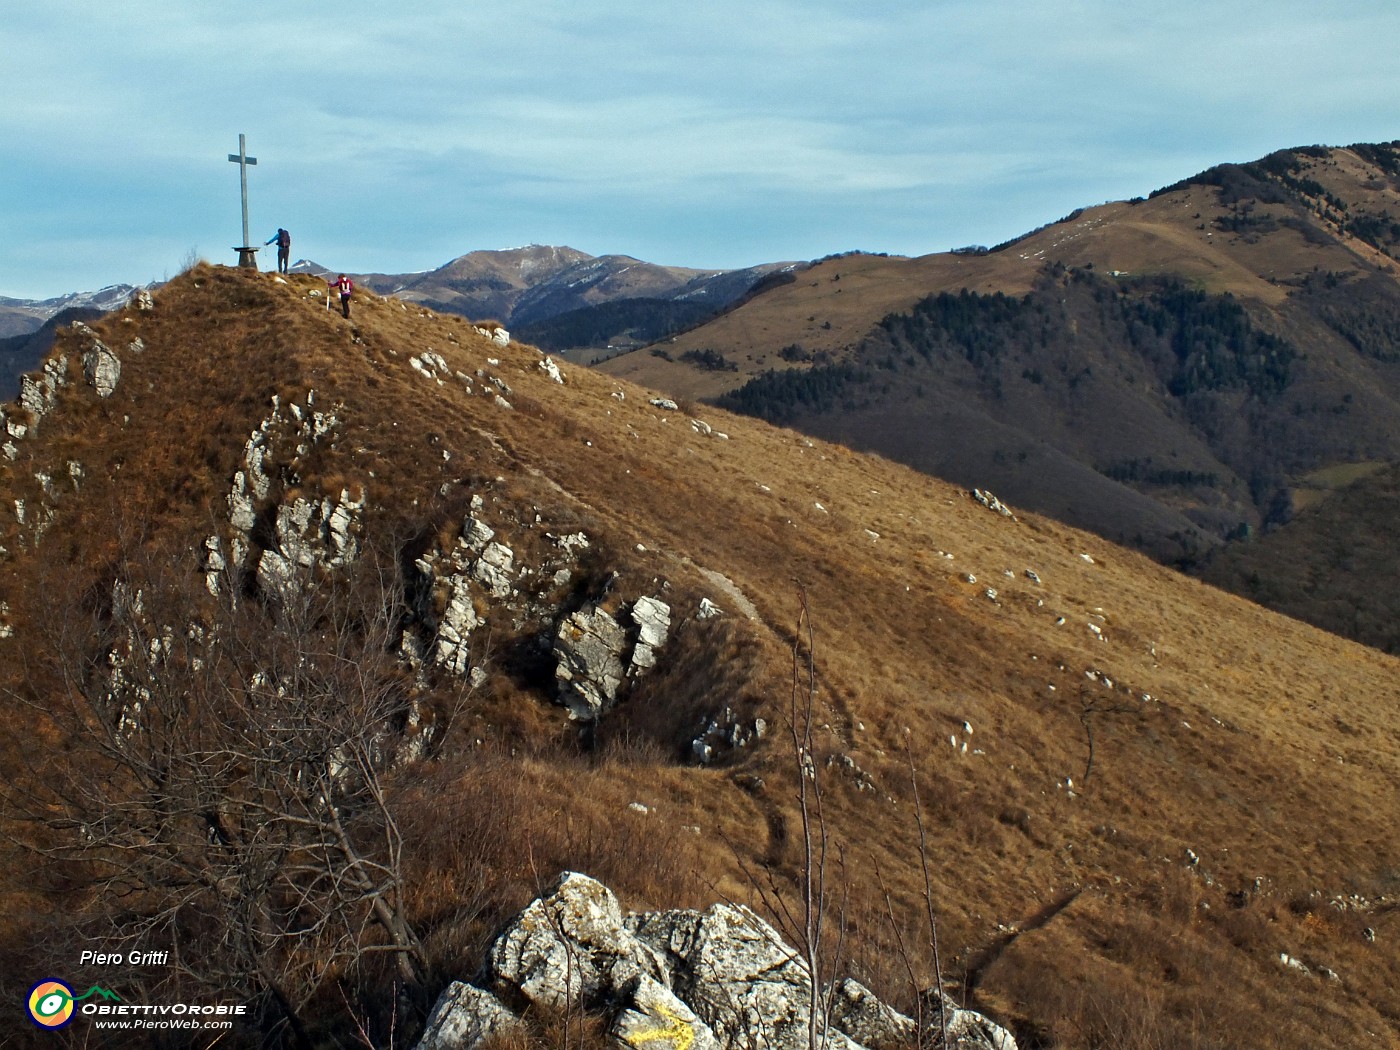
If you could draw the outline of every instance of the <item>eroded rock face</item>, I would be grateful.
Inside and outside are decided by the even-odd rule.
[[[849,978],[839,983],[831,999],[830,1012],[831,1023],[859,1044],[872,1050],[901,1050],[916,1045],[917,1026],[914,1021],[883,1003],[869,989]]]
[[[94,387],[99,397],[104,398],[110,397],[116,390],[120,378],[121,363],[115,352],[98,340],[94,340],[93,344],[84,352],[82,360],[85,378],[88,384]]]
[[[278,545],[264,550],[258,562],[257,575],[261,587],[269,593],[280,594],[299,586],[307,570],[318,565],[328,569],[342,568],[353,562],[359,554],[358,532],[364,501],[354,499],[343,489],[338,499],[309,500],[299,497],[277,508],[275,531]]]
[[[567,617],[559,626],[555,643],[557,660],[556,673],[560,700],[574,718],[586,721],[595,720],[614,705],[625,674],[622,658],[626,643],[626,633],[613,617],[602,609],[583,609]]]
[[[26,374],[21,380],[20,405],[31,414],[33,427],[37,427],[40,420],[55,404],[59,390],[67,385],[67,373],[68,359],[66,355],[60,354],[46,360],[38,376]]]
[[[946,1014],[947,1043],[951,1050],[1017,1050],[1016,1041],[1010,1033],[984,1016],[974,1011],[961,1009],[946,995],[940,999],[936,990],[931,989],[922,994],[924,1021],[929,1038],[942,1039],[944,1020]]]
[[[468,581],[460,576],[449,577],[447,604],[438,627],[434,659],[437,664],[456,676],[466,676],[470,667],[470,634],[480,623],[474,604]]]
[[[651,1042],[675,1047],[685,1045],[691,1050],[720,1050],[724,1046],[707,1025],[665,985],[646,976],[641,976],[623,990],[622,1001],[628,1004],[618,1011],[610,1030],[620,1046],[643,1047]]]
[[[363,495],[353,497],[349,488],[320,499],[293,496],[285,490],[302,482],[296,463],[321,442],[333,445],[341,423],[334,414],[315,408],[315,390],[308,390],[304,405],[273,395],[271,412],[250,435],[243,447],[242,468],[234,472],[227,500],[229,511],[228,558],[225,564],[254,570],[260,586],[274,596],[303,586],[312,568],[340,570],[358,559],[365,501]],[[256,523],[264,513],[272,514],[273,538],[261,551],[254,537]],[[206,557],[206,572],[219,571],[210,565]]]
[[[671,625],[670,606],[656,598],[643,596],[637,599],[627,614],[635,628],[635,638],[609,613],[598,607],[586,608],[570,615],[560,623],[555,637],[556,673],[560,701],[577,721],[595,721],[616,704],[627,677],[641,675],[656,665],[658,651],[667,641]]]
[[[703,912],[677,911],[640,916],[628,922],[640,940],[662,953],[673,975],[672,988],[720,1038],[723,1046],[761,1045],[779,1050],[801,1050],[808,1045],[812,987],[806,965],[779,933],[749,908],[724,903],[715,905]],[[848,1050],[855,1045],[838,1028],[827,1033],[825,1045],[833,1050]]]
[[[579,873],[564,873],[551,889],[514,919],[491,946],[482,990],[457,982],[442,994],[418,1050],[476,1049],[491,1031],[500,1031],[533,1006],[607,1011],[610,1032],[619,1047],[644,1047],[650,1044],[692,1050],[734,1050],[757,1047],[774,1050],[805,1050],[809,1046],[812,987],[804,961],[773,927],[747,908],[720,903],[702,912],[681,910],[625,916],[608,888]],[[988,1019],[927,992],[924,1027],[889,1007],[856,981],[845,980],[820,992],[829,1007],[830,1027],[818,1036],[830,1050],[886,1050],[941,1045],[945,1012],[949,1047],[955,1050],[1017,1050],[1014,1038]]]
[[[568,647],[573,632],[563,631],[563,600],[578,579],[580,554],[591,546],[583,532],[555,534],[539,512],[523,513],[520,508],[479,493],[470,497],[470,508],[455,536],[443,537],[414,561],[418,576],[412,587],[412,621],[406,627],[401,650],[417,672],[425,676],[435,669],[479,684],[487,673],[483,666],[473,666],[474,655],[485,658],[489,650],[473,640],[487,623],[509,621],[512,631],[546,639],[556,664],[562,661],[555,647],[562,630]],[[591,686],[581,683],[575,702],[580,713],[611,703],[617,696],[614,678],[620,685],[625,662],[613,669],[590,643],[563,661],[567,674],[596,675]],[[598,629],[606,632],[606,624],[600,620]]]
[[[670,606],[656,598],[642,596],[634,604],[630,615],[639,632],[637,641],[631,656],[629,669],[632,674],[640,674],[656,665],[656,651],[667,642],[671,625],[671,611]]]

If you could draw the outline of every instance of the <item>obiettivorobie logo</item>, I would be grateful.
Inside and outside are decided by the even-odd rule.
[[[82,996],[75,996],[71,988],[64,982],[54,979],[47,979],[37,983],[31,988],[27,1002],[29,1014],[34,1023],[45,1028],[56,1029],[64,1027],[73,1019],[76,1003],[95,997],[110,1001],[121,1001],[119,996],[111,990],[93,984]]]
[[[250,1012],[247,1004],[234,1002],[204,1002],[145,1003],[126,1000],[110,989],[94,984],[81,995],[75,994],[71,985],[54,977],[32,985],[26,1001],[31,1020],[38,1026],[51,1030],[64,1028],[80,1015],[97,1027],[135,1030],[230,1029]]]

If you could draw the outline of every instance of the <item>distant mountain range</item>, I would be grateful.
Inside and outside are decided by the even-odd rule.
[[[0,339],[31,334],[56,315],[67,309],[82,309],[106,312],[123,305],[137,288],[133,285],[119,284],[88,292],[76,292],[42,300],[26,300],[0,296]]]
[[[474,251],[429,272],[406,274],[363,273],[350,275],[369,290],[479,320],[495,319],[517,332],[534,326],[549,350],[576,347],[604,348],[617,337],[635,346],[651,340],[634,336],[634,329],[668,331],[671,325],[687,326],[714,314],[744,295],[758,281],[773,272],[792,268],[795,263],[771,263],[735,270],[706,270],[658,265],[623,255],[592,256],[568,247],[534,245],[502,251]],[[292,271],[327,276],[332,270],[304,259],[293,266]],[[539,326],[563,315],[575,315],[570,323],[544,328]]]
[[[1253,163],[1221,165],[1143,198],[1085,209],[1004,245],[905,259],[851,255],[795,272],[709,323],[599,367],[680,398],[703,399],[898,460],[935,476],[992,490],[1011,505],[1041,511],[1184,568],[1200,570],[1222,551],[1282,528],[1305,502],[1330,501],[1334,489],[1317,478],[1356,476],[1400,457],[1400,142],[1282,150]],[[1340,630],[1357,616],[1306,612],[1302,591],[1335,605],[1376,580],[1336,581],[1349,559],[1330,559],[1328,586],[1295,586],[1289,544],[1272,540],[1248,560],[1213,576],[1263,600],[1287,594],[1289,611]],[[1323,517],[1334,537],[1375,528],[1375,520]],[[1400,555],[1391,555],[1383,578],[1400,585]],[[1360,497],[1336,507],[1373,505]]]
[[[515,331],[519,338],[553,351],[585,350],[584,359],[591,360],[598,354],[632,349],[703,322],[743,297],[755,283],[772,273],[793,268],[797,263],[774,263],[736,270],[706,270],[663,266],[620,255],[594,257],[571,248],[535,245],[511,250],[470,252],[428,272],[404,274],[363,273],[350,275],[365,289],[480,321],[497,319]],[[74,293],[47,300],[0,299],[0,400],[17,396],[20,375],[36,366],[53,339],[40,328],[65,311],[79,309],[98,314],[122,306],[136,288],[119,284],[96,292]],[[336,272],[307,259],[293,264],[292,272],[323,276]]]

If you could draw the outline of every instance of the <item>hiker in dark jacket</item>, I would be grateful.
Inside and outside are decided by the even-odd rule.
[[[279,274],[288,272],[291,239],[289,232],[283,228],[279,228],[276,234],[264,244],[271,244],[275,241],[278,247],[278,253],[277,257]]]

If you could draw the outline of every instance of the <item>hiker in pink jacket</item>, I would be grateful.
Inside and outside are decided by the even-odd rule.
[[[343,316],[348,319],[350,315],[350,304],[353,287],[353,282],[349,277],[342,273],[333,285],[339,292]]]

